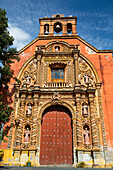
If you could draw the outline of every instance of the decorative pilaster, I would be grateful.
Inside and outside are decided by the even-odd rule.
[[[76,50],[73,50],[74,60],[74,69],[75,81],[75,85],[78,84],[78,51],[79,53],[78,49],[74,49]]]
[[[34,109],[32,119],[33,119],[32,130],[31,142],[32,146],[36,146],[37,140],[37,123],[38,109],[38,102],[39,94],[36,92],[35,91],[34,98]]]
[[[99,83],[97,84],[96,84],[98,96],[98,100],[99,108],[100,115],[101,127],[102,135],[103,141],[103,145],[104,151],[107,151],[107,143],[106,139],[105,128],[103,114],[102,104],[101,97],[101,90],[100,92],[101,84]]]
[[[38,125],[37,130],[37,147],[41,148],[40,147],[40,142],[41,130],[41,120],[43,119],[39,118],[37,120],[37,127]]]
[[[94,99],[93,98],[89,98],[90,107],[90,111],[91,123],[91,128],[92,140],[92,144],[94,148],[97,148],[98,147],[98,143],[97,130],[96,123],[95,112],[94,103]]]
[[[82,146],[83,141],[82,136],[82,122],[81,118],[82,120],[81,109],[81,102],[79,98],[76,98],[76,125],[77,139],[77,143],[79,148],[83,147]]]
[[[37,52],[36,50],[36,54],[35,54],[37,58],[37,68],[36,79],[36,83],[39,87],[40,85],[40,77],[41,63],[41,59],[43,51],[41,51],[41,46],[40,49],[39,48]]]
[[[76,154],[77,145],[77,141],[76,128],[76,118],[71,119],[73,120],[73,155],[74,159],[73,157],[74,161],[74,165],[76,165],[77,161]]]
[[[76,148],[77,148],[77,143],[76,130],[76,118],[71,119],[73,120],[73,147]]]
[[[19,94],[18,96],[19,90],[19,84],[15,84],[15,89],[16,87],[14,99],[13,111],[11,115],[11,125],[9,134],[9,138],[8,142],[7,149],[11,149],[12,145],[13,145],[14,135],[14,127],[15,123],[14,123],[16,119],[15,115],[18,108],[17,106],[19,101],[19,96],[18,98]]]
[[[15,146],[20,148],[22,143],[22,139],[23,129],[23,122],[25,111],[25,102],[26,94],[21,94],[20,104],[19,115],[18,113],[19,118],[19,122],[20,121],[16,131],[16,133],[15,138],[16,136],[15,141]]]

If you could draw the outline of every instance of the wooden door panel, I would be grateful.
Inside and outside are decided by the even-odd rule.
[[[72,164],[73,160],[72,153],[72,133],[71,120],[70,116],[65,112],[67,111],[61,108],[60,109],[57,107],[53,107],[51,111],[51,108],[49,112],[49,110],[44,114],[43,119],[41,131],[41,136],[40,159],[40,163],[41,165],[45,165],[66,164]]]

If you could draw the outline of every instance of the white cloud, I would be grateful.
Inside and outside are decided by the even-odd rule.
[[[15,40],[14,41],[14,45],[17,49],[18,50],[19,50],[29,43],[31,41],[31,37],[29,33],[26,32],[20,28],[13,25],[14,24],[9,24],[9,28],[8,29],[10,33],[14,38]]]

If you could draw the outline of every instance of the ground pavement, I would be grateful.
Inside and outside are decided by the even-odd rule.
[[[83,168],[85,169],[81,168],[67,167],[54,167],[56,166],[52,167],[7,167],[3,166],[5,167],[1,166],[0,165],[0,169],[3,170],[89,170],[92,168]],[[112,170],[112,168],[93,168],[91,169],[98,170]]]

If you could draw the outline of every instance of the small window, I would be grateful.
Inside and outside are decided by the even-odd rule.
[[[51,70],[52,72],[52,79],[64,79],[64,69],[53,69]]]

